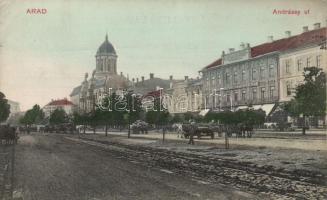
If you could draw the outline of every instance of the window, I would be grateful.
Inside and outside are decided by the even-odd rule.
[[[252,91],[252,97],[254,101],[257,97],[257,91],[258,90],[254,89]]]
[[[302,59],[299,59],[297,62],[298,71],[302,71],[303,66]]]
[[[227,94],[226,97],[228,103],[230,100],[230,94]]]
[[[269,77],[274,77],[274,65],[272,64],[270,65],[269,66]]]
[[[291,84],[289,83],[288,82],[286,88],[287,92],[287,96],[290,96],[292,94],[291,89]]]
[[[321,67],[321,55],[317,55],[319,56],[316,56],[316,62],[317,66],[316,64],[317,67]]]
[[[234,74],[234,83],[237,83],[238,82],[237,77],[237,71],[235,71]]]
[[[261,90],[261,99],[264,99],[265,97],[265,92],[266,88],[264,87],[262,87]]]
[[[270,86],[270,89],[269,94],[270,98],[273,98],[274,96],[275,87],[274,86]]]
[[[307,60],[307,67],[311,67],[311,57],[308,57]]]
[[[260,78],[263,79],[265,78],[265,68],[266,67],[262,66],[260,68]]]
[[[286,65],[286,73],[290,73],[290,60],[286,60],[285,67]]]
[[[230,74],[228,73],[226,73],[226,84],[229,84],[230,82]]]
[[[236,91],[234,94],[234,101],[237,102],[238,100],[238,93]]]
[[[246,74],[245,70],[242,70],[242,81],[245,81],[245,72]]]
[[[212,81],[213,80],[215,79],[215,75],[213,71],[211,74]]]
[[[256,80],[256,69],[254,68],[252,68],[252,80]]]
[[[242,96],[241,97],[243,101],[246,99],[246,91],[244,89],[242,92]]]
[[[221,84],[221,77],[219,73],[217,73],[217,80],[218,84]]]

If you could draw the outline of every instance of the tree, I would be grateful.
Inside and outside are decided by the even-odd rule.
[[[294,116],[303,116],[303,120],[302,133],[305,134],[306,127],[305,124],[305,117],[315,116],[317,117],[326,115],[326,75],[321,68],[313,67],[309,67],[304,69],[304,83],[296,87],[296,92],[294,98],[290,102],[285,105],[285,109]]]
[[[36,124],[41,123],[44,119],[44,113],[40,107],[41,106],[37,105],[38,104],[34,105],[32,109],[27,110],[24,116],[20,119],[20,123],[27,125]]]
[[[169,118],[169,114],[168,110],[162,107],[162,103],[160,97],[159,99],[158,97],[154,99],[154,105],[153,107],[154,109],[147,112],[145,117],[147,122],[150,124],[155,124],[159,129],[159,125],[163,125],[168,123]]]
[[[9,116],[10,112],[10,105],[8,104],[8,100],[6,99],[4,94],[1,91],[0,94],[0,122],[6,121]]]
[[[49,120],[50,124],[54,125],[63,124],[61,123],[66,123],[67,121],[67,116],[66,112],[62,109],[57,109],[55,110],[51,113],[50,118]]]
[[[124,96],[126,96],[127,106],[127,112],[128,128],[128,139],[130,136],[130,124],[134,122],[140,118],[140,115],[142,111],[142,107],[141,98],[132,93],[132,91],[130,91]]]

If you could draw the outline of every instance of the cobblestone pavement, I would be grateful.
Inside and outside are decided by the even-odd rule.
[[[183,155],[168,157],[170,154],[158,152],[151,152],[151,149],[135,149],[131,147],[111,144],[102,144],[95,142],[73,138],[66,138],[68,135],[47,134],[49,135],[33,134],[30,135],[24,135],[20,137],[19,143],[16,147],[16,158],[15,189],[16,193],[21,193],[24,200],[112,200],[127,199],[154,200],[161,199],[165,200],[174,199],[182,200],[205,199],[268,199],[267,195],[252,194],[240,189],[230,187],[226,184],[211,183],[210,180],[206,180],[192,175],[191,172],[197,173],[199,170],[190,168],[181,174],[178,170],[178,166],[183,167],[179,163],[176,167],[174,159],[178,158],[182,159]]]
[[[12,199],[13,189],[14,164],[15,157],[15,145],[12,144],[10,145],[1,144],[0,147],[0,199],[3,200]]]
[[[126,159],[132,160],[140,165],[154,167],[160,167],[172,173],[184,176],[190,176],[194,179],[204,181],[208,184],[222,184],[232,186],[243,191],[247,191],[256,194],[264,194],[270,196],[266,199],[327,199],[327,186],[326,176],[320,173],[303,170],[290,170],[282,168],[275,168],[271,166],[260,166],[250,162],[243,162],[220,158],[210,157],[203,155],[192,154],[183,152],[178,152],[138,145],[128,145],[117,142],[103,141],[96,140],[89,138],[70,138],[75,141],[88,144],[95,147],[101,147],[104,151],[119,152]]]

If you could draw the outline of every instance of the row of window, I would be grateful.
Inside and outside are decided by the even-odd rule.
[[[313,57],[310,56],[305,59],[298,59],[296,62],[298,72],[299,71],[303,71],[304,66],[308,67],[312,67],[315,66],[319,68],[320,66],[321,68],[321,61],[322,57],[321,55],[317,55],[314,60]],[[286,73],[291,73],[291,59],[287,59],[289,60],[285,60],[285,69]]]
[[[275,86],[270,86],[269,89],[269,96],[267,96],[266,88],[264,87],[260,88],[260,99],[264,100],[265,99],[268,97],[272,99],[274,97],[275,93]],[[244,90],[242,90],[240,98],[239,99],[239,94],[238,92],[234,92],[233,95],[233,101],[238,101],[240,100],[245,101],[246,99],[246,93],[248,93]],[[251,90],[252,94],[252,100],[256,100],[258,97],[257,88],[254,88]],[[229,94],[227,94],[226,97],[227,102],[231,101],[231,95]],[[221,97],[218,94],[219,100],[219,102]],[[215,98],[214,95],[213,98]]]
[[[234,71],[232,75],[230,72],[223,73],[219,72],[211,72],[206,75],[207,86],[209,86],[210,82],[210,76],[211,78],[212,86],[214,83],[216,79],[216,84],[222,84],[223,82],[228,85],[229,83],[230,85],[232,81],[236,84],[244,81],[248,79],[246,75],[247,74],[245,70],[244,71],[243,69],[239,75],[238,71]],[[259,78],[261,79],[265,79],[266,77],[266,68],[265,66],[261,66],[259,69]],[[258,78],[258,73],[256,68],[252,68],[251,73],[249,74],[251,78],[251,80],[257,80]],[[274,65],[269,65],[268,74],[268,75],[270,78],[275,76],[275,69]]]

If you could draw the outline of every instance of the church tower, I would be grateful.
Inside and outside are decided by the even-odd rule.
[[[96,55],[95,54],[96,60],[96,64],[95,77],[105,77],[108,75],[116,75],[117,73],[117,64],[116,66],[117,59],[117,55],[115,50],[113,46],[108,40],[108,35],[106,35],[105,40],[98,49]]]

